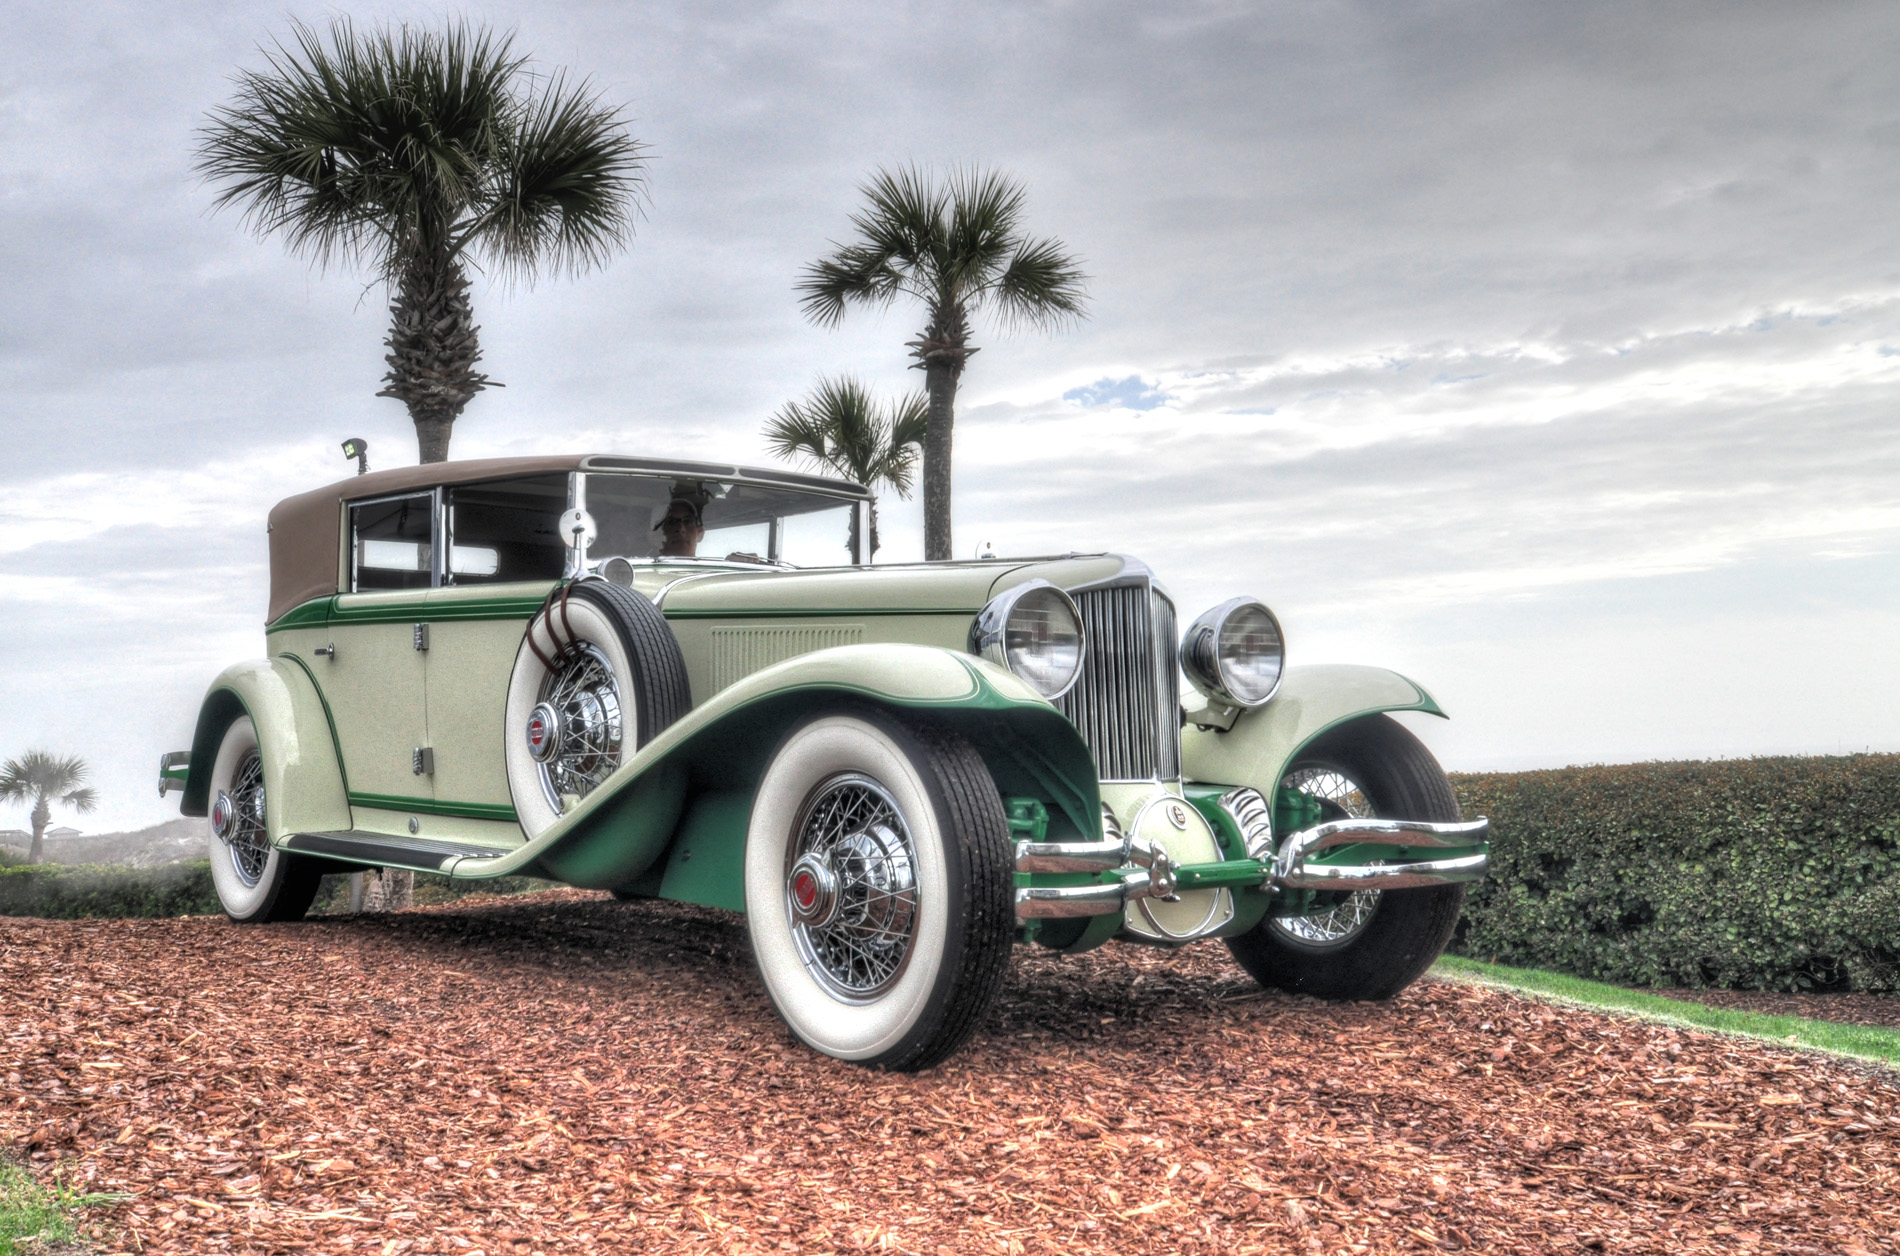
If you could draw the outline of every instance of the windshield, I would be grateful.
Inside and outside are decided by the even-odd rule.
[[[590,473],[581,476],[580,498],[598,530],[587,554],[588,572],[614,576],[609,564],[697,559],[802,566],[837,566],[855,563],[857,503],[851,499],[761,484]]]

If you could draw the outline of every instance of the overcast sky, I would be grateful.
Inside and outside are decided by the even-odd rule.
[[[854,370],[888,392],[920,385],[902,349],[920,321],[904,307],[823,331],[802,322],[792,288],[800,268],[845,234],[860,182],[877,164],[992,165],[1028,185],[1030,228],[1061,238],[1087,262],[1092,317],[1054,336],[981,327],[957,425],[957,552],[1120,549],[1148,560],[1189,615],[1237,592],[1265,597],[1286,624],[1291,662],[1352,661],[1396,666],[1434,691],[1454,720],[1414,725],[1453,770],[1792,752],[1900,751],[1900,238],[1900,6],[1877,4],[586,4],[461,9],[517,34],[541,66],[589,74],[651,148],[650,205],[632,248],[601,273],[526,289],[476,284],[486,370],[508,387],[478,396],[455,429],[455,456],[591,449],[763,462],[762,421],[825,372]],[[41,745],[94,762],[105,803],[89,831],[174,816],[152,787],[157,754],[186,745],[199,696],[223,665],[263,653],[264,515],[273,501],[346,474],[338,441],[366,436],[377,467],[415,461],[414,428],[379,388],[386,295],[361,273],[318,273],[222,213],[190,172],[194,128],[295,16],[440,21],[432,7],[107,4],[0,8],[0,417],[0,757]],[[888,554],[921,554],[916,504],[890,503]]]

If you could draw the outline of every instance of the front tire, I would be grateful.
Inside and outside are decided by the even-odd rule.
[[[214,885],[227,916],[236,923],[288,922],[303,919],[315,897],[324,871],[319,862],[272,847],[268,833],[268,800],[265,790],[261,748],[252,719],[246,715],[231,723],[220,744],[210,783],[211,805],[207,819],[207,849]]]
[[[875,712],[848,711],[812,718],[787,735],[760,782],[749,827],[745,859],[746,927],[768,997],[796,1036],[822,1054],[879,1068],[906,1071],[926,1068],[949,1056],[973,1034],[1004,981],[1014,937],[1013,863],[1006,818],[997,789],[981,759],[960,736]]]
[[[1314,917],[1266,918],[1248,932],[1226,940],[1237,962],[1262,985],[1333,1000],[1381,1000],[1393,997],[1427,970],[1449,942],[1462,909],[1466,887],[1456,884],[1349,894],[1330,911]],[[1288,769],[1282,783],[1318,795],[1328,820],[1350,815],[1451,822],[1462,819],[1456,797],[1440,765],[1422,743],[1389,717],[1378,715],[1355,720],[1326,733],[1301,752]]]

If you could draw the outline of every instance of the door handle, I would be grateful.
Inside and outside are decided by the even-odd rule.
[[[335,648],[334,643],[329,643],[313,649],[313,655],[317,657],[330,658],[333,662],[335,655]]]

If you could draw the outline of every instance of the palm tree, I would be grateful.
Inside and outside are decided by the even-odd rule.
[[[951,557],[951,459],[955,393],[965,364],[978,348],[970,344],[972,315],[991,305],[1004,321],[1051,327],[1084,314],[1084,273],[1058,240],[1027,238],[1020,232],[1026,193],[1019,184],[997,173],[972,169],[953,173],[942,186],[914,167],[878,172],[861,190],[869,204],[851,218],[858,237],[807,268],[798,285],[805,314],[820,326],[837,326],[850,303],[883,307],[905,294],[924,305],[927,322],[919,338],[908,343],[916,367],[925,371],[929,402],[923,462],[926,559],[937,560]]]
[[[61,756],[35,750],[0,764],[0,801],[32,801],[30,816],[32,834],[28,857],[29,864],[40,864],[44,857],[44,834],[52,816],[51,805],[56,802],[72,807],[76,812],[89,813],[97,808],[97,793],[84,783],[91,769],[79,756]]]
[[[875,490],[879,483],[889,484],[900,497],[908,500],[920,446],[925,438],[929,411],[922,393],[914,393],[880,408],[867,387],[853,376],[821,379],[804,402],[789,402],[771,418],[764,432],[771,452],[784,459],[802,457],[873,490],[868,512],[868,550],[863,561],[874,562],[879,545]],[[854,563],[861,558],[855,514],[849,541]]]
[[[394,292],[384,388],[377,394],[403,401],[416,425],[421,462],[446,460],[452,424],[476,391],[500,384],[474,369],[481,356],[468,291],[468,266],[486,263],[528,283],[548,269],[575,274],[603,264],[628,241],[644,190],[642,146],[628,134],[620,110],[606,106],[587,82],[531,72],[509,36],[455,22],[439,35],[403,25],[360,32],[346,19],[336,19],[326,41],[308,26],[293,22],[294,39],[264,52],[268,70],[240,72],[234,101],[212,111],[200,134],[196,170],[220,188],[214,207],[237,206],[257,235],[283,234],[291,250],[324,267],[333,260],[369,266]]]

